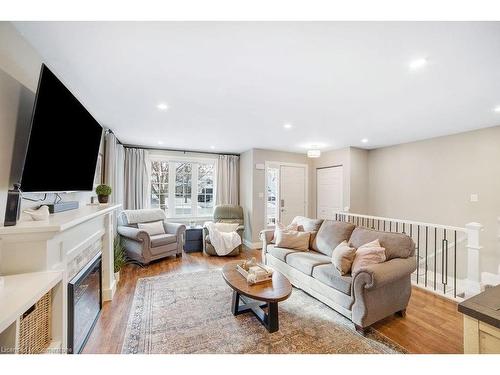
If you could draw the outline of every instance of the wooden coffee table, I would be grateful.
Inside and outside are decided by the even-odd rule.
[[[236,265],[242,261],[227,263],[222,270],[222,274],[226,282],[233,290],[231,310],[234,316],[248,312],[252,312],[266,328],[270,333],[278,331],[279,327],[278,308],[278,302],[285,300],[289,297],[292,291],[292,286],[288,279],[278,271],[274,270],[272,280],[257,284],[249,285],[244,277],[237,271]]]

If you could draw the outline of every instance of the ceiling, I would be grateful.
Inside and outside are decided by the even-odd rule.
[[[103,126],[111,128],[123,143],[162,148],[228,152],[242,152],[252,148],[261,148],[301,152],[315,144],[325,150],[351,146],[374,148],[482,128],[500,125],[500,112],[493,111],[500,103],[500,22],[15,22],[15,26],[40,54],[49,66]],[[411,71],[409,64],[420,57],[427,59],[427,66]],[[167,111],[156,108],[159,103],[169,104]],[[292,124],[291,129],[283,129],[286,123]]]

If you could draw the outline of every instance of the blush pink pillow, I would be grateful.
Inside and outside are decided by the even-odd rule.
[[[374,264],[385,262],[386,258],[385,252],[385,248],[381,247],[378,239],[361,246],[356,250],[355,257],[352,265],[351,274],[354,275],[358,273],[361,269],[369,265]]]

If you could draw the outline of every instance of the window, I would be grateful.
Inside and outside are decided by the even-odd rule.
[[[279,186],[279,168],[272,167],[268,167],[266,170],[267,201],[266,210],[266,225],[275,225],[279,221],[278,204],[279,194],[278,190]]]
[[[151,171],[152,169],[151,184],[151,207],[158,207],[168,212],[168,179],[169,163],[165,161],[153,161]]]
[[[213,214],[214,202],[214,161],[210,160],[174,160],[154,158],[151,163],[151,206],[165,210],[167,217],[208,217]]]
[[[214,180],[213,182],[214,174],[214,164],[198,164],[198,194],[197,198],[198,204],[198,216],[208,216],[212,215],[214,206]]]
[[[176,162],[175,167],[175,217],[186,216],[191,216],[192,212],[191,187],[192,181],[192,164],[187,162]]]

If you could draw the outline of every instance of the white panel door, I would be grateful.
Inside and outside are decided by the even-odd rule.
[[[290,166],[282,165],[280,168],[280,222],[286,225],[290,224],[295,216],[306,216],[306,170],[305,166]]]
[[[317,169],[317,218],[324,219],[334,219],[334,213],[338,211],[342,211],[343,201],[343,166],[336,166],[325,168]]]

